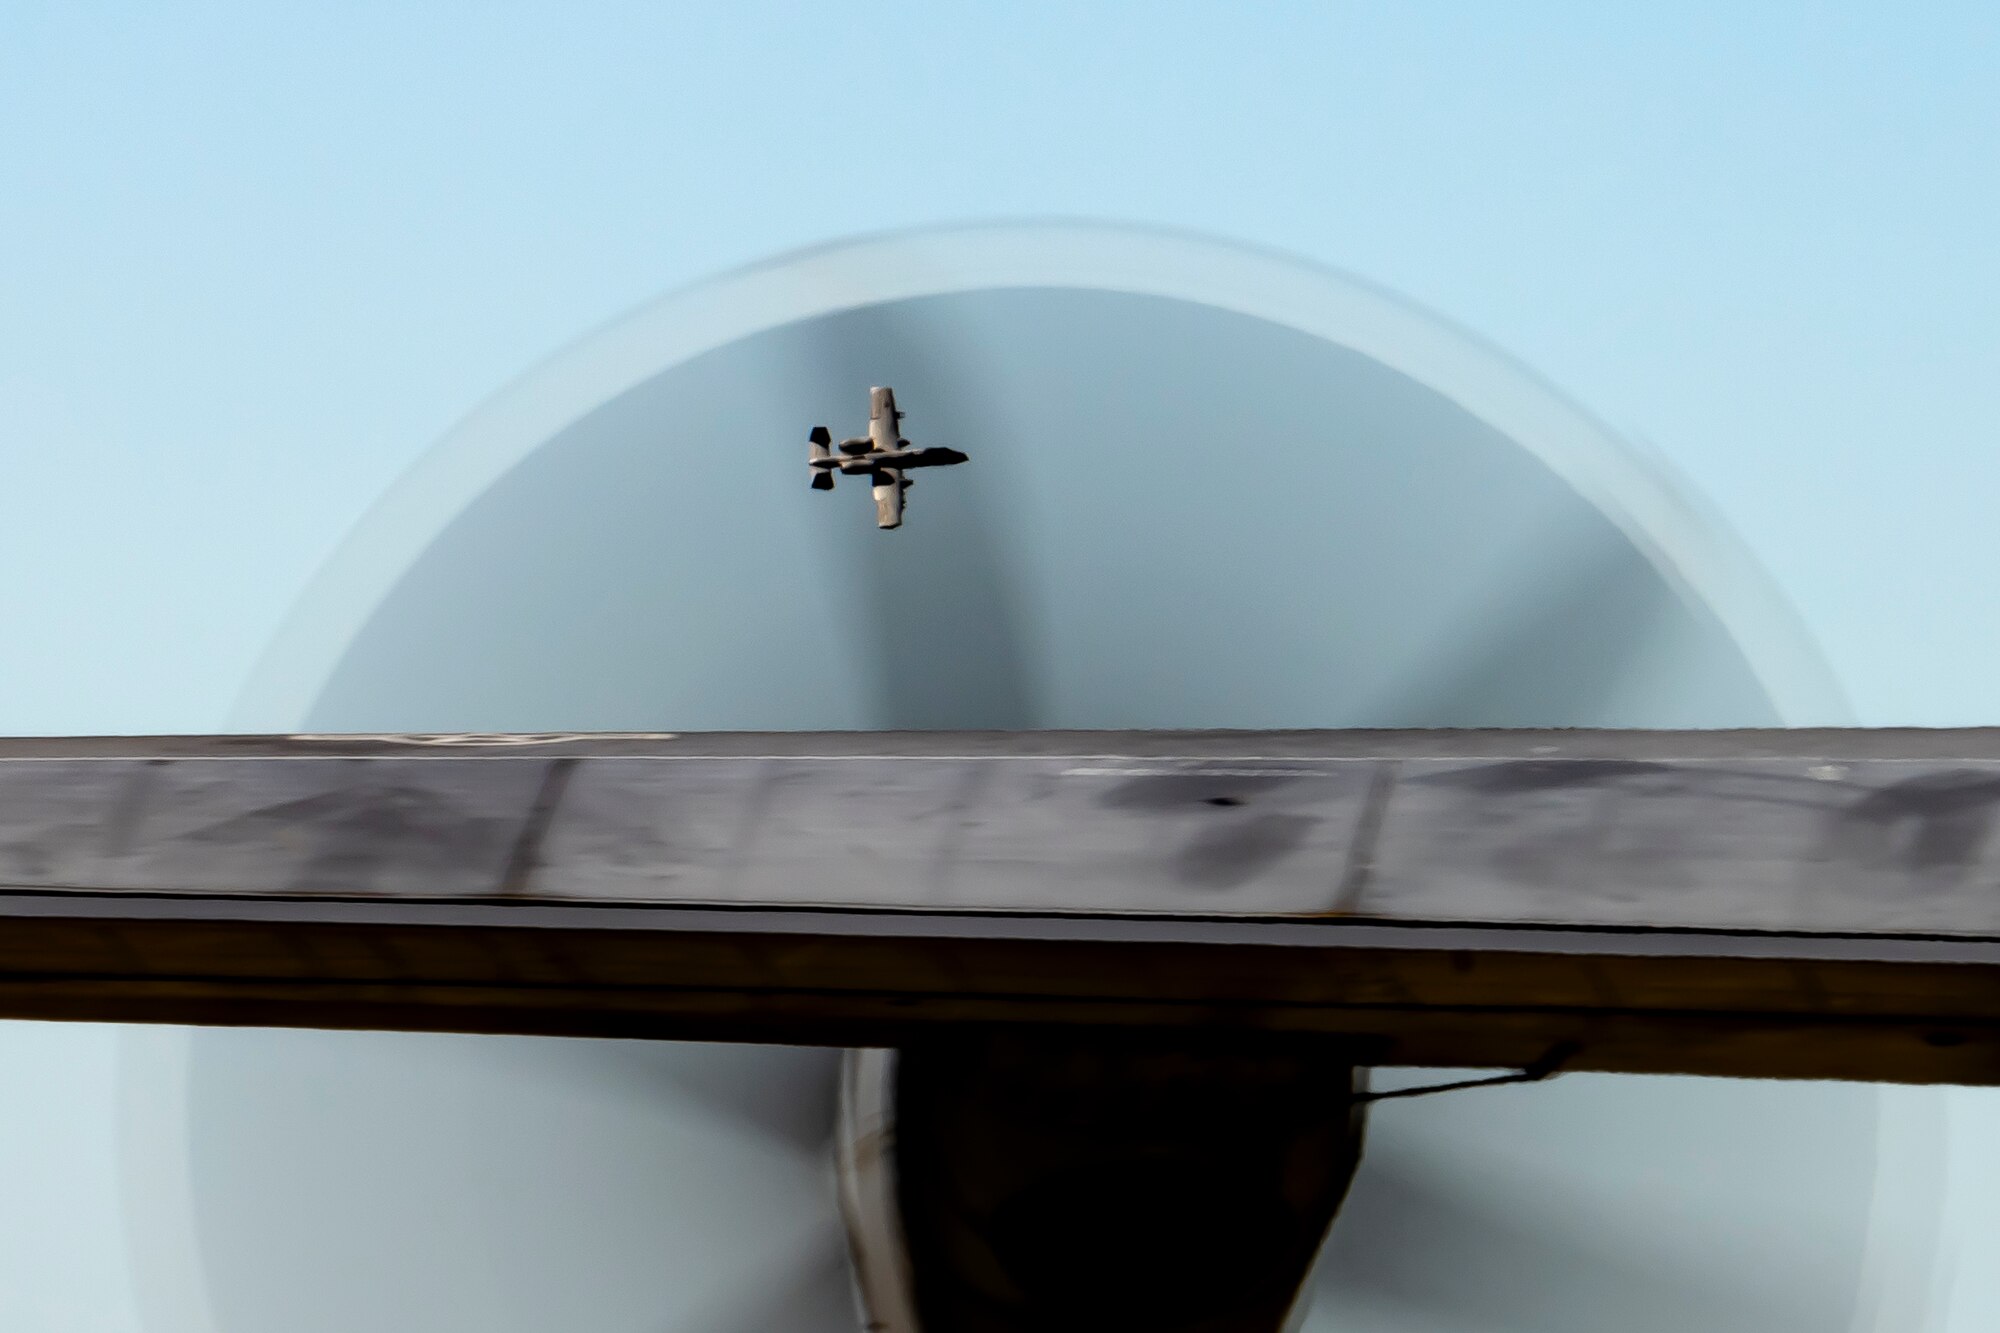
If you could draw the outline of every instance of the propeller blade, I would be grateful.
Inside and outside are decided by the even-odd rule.
[[[466,660],[520,663],[479,706],[532,728],[579,707],[594,725],[652,725],[710,714],[823,726],[824,702],[785,711],[783,639],[729,638],[737,623],[778,621],[780,609],[747,616],[733,582],[656,576],[731,552],[751,562],[777,548],[756,506],[786,487],[786,579],[810,556],[840,572],[841,595],[829,611],[813,581],[813,612],[858,640],[840,691],[813,690],[861,699],[854,725],[945,728],[1037,726],[1055,711],[1038,666],[1059,649],[1039,638],[1006,470],[1009,405],[994,384],[1061,381],[1064,365],[1016,365],[1012,380],[996,377],[981,342],[1004,351],[1077,303],[1033,307],[1040,325],[990,325],[925,299],[847,311],[777,331],[675,399],[673,376],[596,416],[532,475],[548,481],[559,456],[618,458],[614,483],[574,508],[605,541],[519,540],[511,523],[467,569],[506,594],[519,639],[481,638],[493,616],[458,632],[477,655],[456,659],[432,608],[402,631],[383,618],[377,675],[361,647],[314,724],[352,730],[364,707],[434,718],[464,707]],[[248,1060],[198,1081],[204,1181],[204,1260],[236,1307],[230,1328],[277,1327],[332,1327],[547,1328],[613,1307],[688,1333],[852,1333],[845,1258],[818,1167],[835,1119],[832,1056],[799,1050],[581,1042],[566,1048],[440,1046],[394,1083],[375,1066],[296,1070]],[[1497,1193],[1478,1173],[1421,1165],[1421,1149],[1369,1159],[1328,1249],[1311,1333],[1579,1333],[1802,1332],[1840,1325],[1782,1310],[1785,1282],[1722,1275],[1637,1242],[1624,1207],[1563,1212],[1564,1183],[1604,1176],[1607,1150],[1574,1139],[1602,1117],[1577,1113],[1549,1120],[1569,1138],[1525,1187]],[[1557,541],[1555,513],[1505,505],[1519,558],[1483,563],[1432,637],[1400,672],[1367,671],[1364,717],[1349,717],[1339,671],[1304,653],[1290,674],[1333,684],[1342,722],[1579,724],[1623,720],[1663,671],[1648,655],[1682,607],[1608,523],[1577,541]],[[980,460],[931,486],[919,518],[893,538],[877,532],[864,507],[795,496],[795,455],[768,449],[769,489],[723,507],[656,447],[664,421],[695,437],[791,438],[803,421],[855,422],[866,385],[889,382]],[[1200,694],[1185,660],[1157,672],[1160,724],[1207,725],[1236,689],[1228,658],[1285,657],[1288,627],[1314,616],[1314,599],[1273,599],[1306,565],[1217,562],[1217,585],[1181,619],[1227,649],[1210,664],[1214,692]],[[1134,503],[1109,465],[1074,486],[1164,528],[1120,529],[1089,506],[1055,546],[1051,568],[1087,571],[1117,537],[1148,562],[1212,520],[1220,540],[1254,526],[1161,488]],[[673,625],[673,642],[549,634],[551,619],[630,569],[648,570],[636,612],[601,621]],[[1072,407],[1160,411],[1160,430],[1180,429],[1144,367],[1110,365]],[[688,548],[648,545],[661,526],[652,486],[723,514]],[[495,574],[524,547],[540,562],[586,546],[597,555],[546,601],[528,596],[535,579]],[[1216,358],[1271,352],[1253,328],[1202,323],[1201,375],[1241,388]],[[1824,1116],[1767,1116],[1789,1140],[1868,1145],[1867,1134]],[[1311,493],[1260,496],[1270,526],[1322,521]],[[1738,1168],[1745,1190],[1707,1218],[1764,1195],[1791,1198],[1785,1178]],[[1110,671],[1094,700],[1063,715],[1100,718],[1138,685]],[[1357,545],[1325,577],[1367,581],[1372,547]],[[432,1291],[432,1307],[384,1315],[390,1288]],[[1152,644],[1110,643],[1102,660],[1131,668]],[[1481,1140],[1503,1149],[1519,1128],[1480,1121]],[[1355,603],[1354,636],[1380,633],[1367,604]],[[540,492],[520,498],[518,516],[556,510]],[[592,660],[630,661],[627,674],[590,675]],[[663,588],[698,590],[658,616]],[[269,1129],[290,1117],[303,1131],[280,1140]],[[644,459],[655,459],[647,488],[630,481]],[[1206,616],[1242,605],[1220,628]],[[1726,1143],[1734,1122],[1703,1132]]]
[[[831,565],[849,572],[857,594],[850,604],[861,628],[858,685],[872,693],[871,721],[879,729],[1021,729],[1035,726],[1041,715],[1032,665],[1036,649],[1003,540],[1002,505],[991,469],[967,468],[928,493],[921,518],[887,539],[859,514],[828,511],[818,517]],[[814,382],[850,386],[893,383],[901,399],[919,403],[933,421],[975,412],[988,419],[960,425],[992,425],[993,405],[982,402],[973,354],[953,355],[967,332],[931,313],[922,300],[850,310],[821,320],[800,353]],[[853,412],[862,400],[857,386],[842,404],[829,403],[827,409]]]
[[[584,1040],[568,1042],[549,1054],[550,1062],[567,1069],[578,1084],[611,1090],[645,1104],[690,1111],[736,1133],[747,1132],[787,1153],[816,1158],[828,1152],[835,1131],[839,1058],[838,1051],[749,1045]]]
[[[1514,559],[1498,563],[1478,585],[1469,614],[1450,616],[1445,629],[1388,686],[1360,705],[1357,726],[1572,726],[1634,724],[1647,719],[1622,717],[1636,671],[1681,610],[1667,587],[1631,544],[1607,523],[1554,541],[1531,536]]]
[[[853,1333],[860,1326],[844,1233],[837,1228],[828,1228],[771,1283],[764,1284],[740,1303],[709,1317],[682,1322],[678,1328],[686,1333]]]
[[[1405,1312],[1389,1327],[1432,1333],[1810,1333],[1818,1327],[1761,1290],[1706,1267],[1695,1271],[1656,1251],[1632,1244],[1622,1228],[1605,1228],[1588,1217],[1553,1217],[1547,1200],[1521,1198],[1516,1205],[1481,1197],[1466,1181],[1443,1179],[1413,1161],[1366,1158],[1343,1218],[1334,1226],[1314,1284],[1316,1314],[1304,1323],[1305,1333],[1327,1333],[1353,1326],[1341,1315],[1352,1307]]]

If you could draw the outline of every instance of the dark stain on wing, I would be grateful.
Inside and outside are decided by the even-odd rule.
[[[1148,775],[1123,780],[1107,790],[1099,800],[1105,808],[1137,812],[1183,812],[1207,806],[1252,806],[1260,795],[1267,795],[1298,781],[1295,776],[1280,774],[1251,776],[1240,772],[1218,775],[1194,772]]]
[[[0,846],[0,882],[10,885],[33,885],[49,882],[53,877],[57,849],[63,845],[63,830],[54,834],[19,839]]]
[[[1983,770],[1957,769],[1922,774],[1870,790],[1837,812],[1824,849],[1832,860],[1871,866],[1891,866],[1916,871],[1932,872],[1966,868],[1979,860],[2000,814],[2000,777]]]
[[[1480,764],[1441,773],[1424,774],[1411,780],[1424,785],[1453,786],[1486,794],[1529,794],[1543,791],[1600,785],[1635,778],[1675,774],[1677,766],[1659,762],[1600,759],[1552,759]]]
[[[1193,837],[1175,858],[1176,874],[1183,884],[1207,890],[1229,890],[1253,880],[1302,847],[1317,821],[1307,816],[1270,813],[1241,819],[1224,819]]]
[[[17,764],[0,769],[0,882],[14,887],[53,884],[76,871],[79,857],[90,859],[116,841],[116,832],[107,830],[106,810],[113,802],[117,784],[104,781],[105,773],[65,763],[51,765]]]
[[[1237,770],[1222,773],[1191,771],[1150,774],[1120,780],[1097,798],[1101,807],[1140,816],[1172,816],[1178,828],[1187,828],[1186,819],[1198,818],[1193,834],[1170,856],[1173,874],[1182,886],[1207,891],[1227,891],[1252,881],[1303,847],[1320,819],[1312,815],[1259,808],[1261,803],[1299,781],[1299,775],[1277,772],[1268,775]]]
[[[509,845],[519,820],[471,813],[449,796],[416,785],[389,784],[346,788],[266,806],[191,832],[186,840],[214,845],[221,852],[296,836],[308,848],[298,870],[279,891],[300,894],[367,894],[394,891],[382,881],[384,872],[435,874],[442,891],[471,864],[491,859],[494,847]]]

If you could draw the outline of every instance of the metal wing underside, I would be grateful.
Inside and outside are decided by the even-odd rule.
[[[195,741],[15,742],[0,752],[0,972],[12,1016],[256,1023],[314,1019],[362,1026],[746,1037],[857,1044],[966,1019],[1297,1027],[1355,1040],[1379,1063],[1527,1066],[1558,1045],[1577,1047],[1571,1068],[1984,1083],[2000,1072],[2000,908],[1985,887],[2000,870],[2000,756],[1992,733],[1432,733],[610,737],[458,750],[397,742],[216,738]]]
[[[906,501],[905,494],[910,484],[897,471],[882,469],[871,475],[872,492],[876,507],[878,527],[888,529],[899,527],[902,522]]]

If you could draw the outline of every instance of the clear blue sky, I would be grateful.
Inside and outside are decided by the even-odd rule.
[[[201,730],[216,726],[288,604],[368,503],[459,415],[561,344],[664,290],[779,251],[847,234],[928,222],[1053,215],[1165,224],[1288,250],[1397,289],[1498,343],[1620,428],[1654,443],[1727,515],[1801,609],[1869,723],[2000,721],[2000,623],[1993,588],[2000,550],[2000,7],[1992,4],[1162,4],[433,3],[319,5],[10,0],[0,18],[0,732]],[[109,1055],[68,1045],[7,1095],[43,1132],[5,1159],[11,1190],[49,1205],[0,1215],[8,1251],[69,1293],[103,1290],[103,1309],[0,1306],[24,1327],[127,1333],[106,1250]]]
[[[2000,12],[1989,5],[1257,5],[482,5],[54,4],[20,0],[0,13],[0,455],[6,459],[0,595],[15,635],[0,661],[0,726],[15,730],[210,726],[300,583],[380,488],[463,411],[554,347],[652,295],[721,269],[831,236],[930,221],[1052,214],[1170,224],[1291,250],[1392,286],[1490,337],[1625,430],[1652,440],[1717,501],[1802,606],[1868,718],[1953,721],[1996,712],[1986,581],[2000,548],[1987,520],[2000,475]]]

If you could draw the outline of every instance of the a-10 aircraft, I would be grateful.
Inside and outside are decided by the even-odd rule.
[[[911,448],[910,442],[900,437],[900,422],[904,414],[897,409],[892,388],[874,386],[870,391],[870,420],[867,436],[841,440],[835,453],[828,427],[816,425],[809,434],[813,490],[833,490],[837,472],[870,477],[879,528],[894,529],[901,526],[905,493],[912,483],[902,475],[906,469],[954,465],[968,461],[968,455],[946,447]]]

